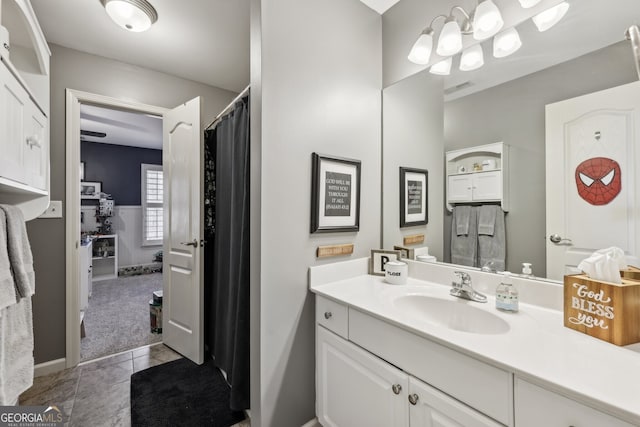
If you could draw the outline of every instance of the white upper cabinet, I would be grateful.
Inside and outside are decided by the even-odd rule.
[[[508,212],[508,146],[503,143],[497,143],[446,152],[447,196],[447,207],[450,211],[455,203],[473,203],[500,202],[502,209]]]
[[[31,6],[28,0],[0,1],[1,24],[8,29],[11,47],[9,55],[0,52],[0,203],[12,204],[20,207],[26,220],[35,218],[47,209],[49,202],[50,175],[49,132],[49,124],[48,120],[50,87],[49,78],[49,64],[50,52]]]

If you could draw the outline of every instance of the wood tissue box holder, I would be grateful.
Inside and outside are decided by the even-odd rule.
[[[593,280],[584,274],[564,276],[564,326],[578,331],[599,339],[621,346],[640,342],[640,269],[633,267],[622,272],[622,284]]]

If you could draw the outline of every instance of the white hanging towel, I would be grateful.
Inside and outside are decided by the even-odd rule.
[[[0,205],[0,209],[5,211],[6,219],[8,254],[12,269],[17,292],[19,298],[31,297],[35,292],[35,276],[33,266],[33,259],[27,233],[25,221],[21,210],[15,206],[7,205]]]
[[[6,205],[0,205],[0,234],[0,287],[0,292],[12,292],[15,302],[0,309],[0,405],[12,405],[16,403],[20,394],[33,385],[34,366],[33,351],[34,346],[31,297],[35,291],[35,277],[33,267],[33,259],[22,212],[17,207]],[[10,267],[11,282],[7,283],[6,265],[8,260]],[[11,296],[4,295],[0,298],[4,304],[11,301]]]
[[[11,269],[8,253],[6,225],[6,217],[4,213],[4,210],[0,209],[0,316],[3,309],[16,303],[17,299],[15,285]]]

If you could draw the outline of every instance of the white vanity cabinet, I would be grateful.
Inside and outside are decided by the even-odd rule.
[[[320,423],[324,426],[346,427],[351,426],[384,427],[399,427],[408,426],[409,419],[408,384],[408,375],[322,327],[317,326],[317,413]]]
[[[562,396],[516,377],[514,394],[515,402],[515,427],[565,427],[569,426],[582,427],[632,427],[633,425]]]
[[[326,427],[372,426],[389,427],[497,427],[502,425],[478,411],[435,388],[415,376],[420,372],[409,361],[391,364],[378,356],[375,351],[371,352],[338,335],[351,320],[352,313],[356,319],[360,316],[366,316],[334,301],[318,296],[316,300],[317,314],[316,339],[316,391],[317,405],[316,412],[320,423]],[[495,385],[490,382],[470,392],[477,394],[490,393],[489,400],[507,396],[495,393]],[[376,329],[371,335],[377,335],[382,346],[395,344],[387,341],[387,331],[372,326]],[[484,378],[471,375],[468,379],[458,386],[469,390],[479,379],[484,382]],[[434,367],[451,375],[454,381],[458,381],[455,372],[450,372],[457,367],[446,365]],[[428,365],[430,359],[419,352],[420,363]],[[457,398],[457,388],[453,387],[445,390]],[[348,311],[348,316],[334,316],[334,312]],[[510,401],[503,401],[505,412],[510,405]],[[508,391],[510,384],[509,379],[505,377]],[[462,397],[467,398],[469,393],[461,392]],[[409,347],[400,351],[414,352]],[[475,370],[478,366],[469,366],[469,370]],[[443,357],[450,358],[446,350]],[[330,323],[331,318],[338,321]],[[453,360],[454,365],[459,360]],[[486,373],[480,372],[480,377]]]
[[[502,425],[485,416],[425,383],[414,378],[410,377],[409,390],[409,394],[408,399],[410,403],[410,427],[498,427]]]
[[[508,175],[508,159],[509,147],[501,142],[446,152],[446,182],[447,208],[451,211],[453,205],[460,203],[471,203],[500,202],[502,209],[507,212],[509,208]]]

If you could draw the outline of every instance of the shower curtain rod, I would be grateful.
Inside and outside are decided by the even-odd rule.
[[[239,99],[246,95],[250,88],[250,85],[249,85],[239,93],[214,119],[208,126],[206,126],[205,130],[209,129],[227,113],[229,112],[229,111]]]

